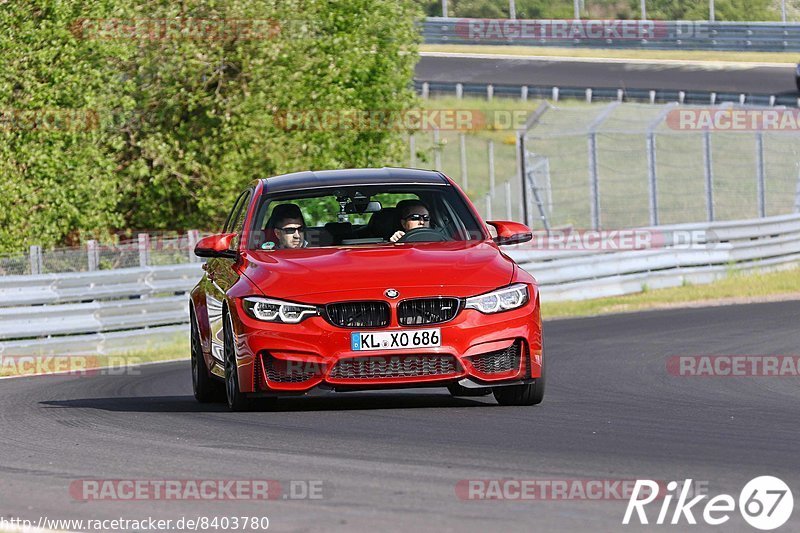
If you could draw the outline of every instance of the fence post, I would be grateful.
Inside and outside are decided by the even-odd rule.
[[[190,264],[191,263],[199,262],[201,259],[194,254],[194,250],[196,246],[200,239],[199,236],[199,230],[188,230],[187,234],[189,249],[188,251]]]
[[[30,266],[31,274],[34,275],[43,274],[43,262],[42,251],[41,246],[37,245],[30,245]]]
[[[704,169],[707,218],[709,222],[713,222],[715,218],[714,207],[713,182],[713,167],[710,132],[706,131],[703,135]]]
[[[434,153],[434,166],[436,170],[441,170],[441,154],[440,137],[440,133],[438,128],[433,128]]]
[[[424,99],[428,99],[429,95],[429,83],[427,82],[423,82],[422,87],[421,93],[421,97]]]
[[[800,163],[798,166],[798,175],[796,189],[795,198],[794,213],[800,213]]]
[[[656,152],[655,135],[652,131],[647,134],[647,160],[648,168],[649,194],[650,224],[655,227],[659,224],[658,207],[658,201],[656,167]]]
[[[508,221],[512,220],[512,209],[511,186],[511,180],[506,181],[504,186],[505,190],[506,212],[506,217]]]
[[[96,240],[87,240],[88,271],[93,271],[98,270],[99,266],[99,253],[98,244]]]
[[[512,19],[516,19],[516,9],[515,0],[509,0],[509,18]]]
[[[468,171],[467,167],[466,144],[466,136],[463,132],[459,134],[460,156],[461,176],[463,189],[467,192],[468,186]]]
[[[517,167],[519,170],[519,177],[522,194],[521,195],[521,210],[522,222],[526,225],[530,226],[527,194],[527,188],[528,184],[525,151],[525,144],[524,140],[525,130],[517,134],[516,143]]]
[[[138,243],[139,259],[140,267],[146,267],[149,265],[150,253],[150,238],[149,234],[143,233],[138,233]]]
[[[758,216],[762,218],[767,216],[766,215],[765,174],[764,153],[763,142],[763,134],[759,132],[756,135],[756,142],[757,188]]]
[[[493,99],[494,92],[494,88],[492,84],[488,84],[486,90],[487,96],[487,100],[490,101]]]
[[[411,133],[409,137],[409,150],[410,152],[409,165],[412,169],[416,167],[416,153],[415,138],[415,134]]]
[[[456,86],[456,95],[457,99],[462,99],[463,97],[463,84],[461,83],[457,83]]]
[[[486,220],[492,220],[493,217],[492,212],[492,198],[490,194],[487,194],[485,198],[486,214]]]
[[[597,145],[596,132],[593,131],[589,133],[588,140],[589,169],[590,203],[591,225],[593,230],[598,230],[600,226],[599,186],[599,181],[597,159]]]
[[[496,179],[495,170],[494,145],[493,140],[488,140],[488,155],[489,185],[489,191],[490,195],[495,196]]]
[[[529,92],[529,88],[526,84],[521,87],[521,96],[520,96],[522,101],[527,101],[528,99]]]

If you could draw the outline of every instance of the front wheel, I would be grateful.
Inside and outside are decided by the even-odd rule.
[[[231,411],[244,411],[249,409],[251,402],[240,389],[238,377],[238,367],[236,359],[235,346],[231,319],[228,313],[224,320],[224,346],[225,368],[225,386],[227,402],[228,406]]]
[[[496,400],[500,405],[509,406],[527,406],[536,405],[542,402],[545,389],[545,371],[544,358],[542,358],[542,372],[540,377],[535,379],[531,383],[520,385],[516,385],[501,387],[494,387],[493,393]]]

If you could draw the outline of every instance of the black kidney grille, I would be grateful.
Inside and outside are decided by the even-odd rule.
[[[389,324],[390,316],[390,310],[389,306],[386,302],[374,301],[364,301],[360,302],[345,302],[330,304],[326,306],[327,315],[332,323],[340,327],[356,328],[357,327],[384,327]]]
[[[459,300],[456,298],[430,298],[428,299],[418,299],[406,300],[400,303],[398,307],[398,322],[402,325],[409,326],[433,324],[445,322],[453,319],[456,315],[459,309]]]
[[[473,367],[480,373],[487,374],[500,373],[518,369],[520,364],[520,354],[521,350],[519,341],[505,349],[486,353],[470,357]]]

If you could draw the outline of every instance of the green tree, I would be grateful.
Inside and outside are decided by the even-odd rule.
[[[85,11],[67,2],[33,1],[22,4],[4,4],[0,10],[0,250],[18,250],[33,243],[54,244],[59,243],[72,244],[78,240],[82,231],[101,232],[123,221],[115,209],[118,197],[115,181],[115,163],[106,150],[107,136],[98,127],[97,106],[123,92],[126,84],[108,68],[108,57],[125,57],[124,48],[111,41],[91,42],[78,39],[69,28],[79,16],[105,16],[108,12],[105,2],[97,2]]]
[[[365,110],[399,112],[417,105],[411,82],[419,37],[413,22],[422,14],[413,0],[196,0],[173,4],[156,0],[134,6],[117,0],[86,0],[72,4],[55,0],[36,0],[22,4],[5,4],[0,12],[0,111],[7,122],[0,126],[0,251],[24,248],[29,244],[72,244],[82,236],[123,228],[156,229],[217,228],[239,190],[252,179],[295,170],[383,165],[397,160],[404,150],[401,131],[353,129],[289,130],[276,119],[290,112]],[[100,126],[86,131],[64,131],[8,124],[8,111],[49,109],[92,109]],[[185,24],[203,18],[228,29],[216,34],[191,34]],[[166,19],[179,28],[161,33],[141,31],[140,23]],[[121,27],[103,26],[80,18],[120,18]],[[250,24],[248,35],[240,24]]]

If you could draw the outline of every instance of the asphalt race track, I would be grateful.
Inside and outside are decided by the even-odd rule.
[[[703,480],[711,496],[724,493],[737,497],[745,482],[760,475],[775,475],[794,488],[797,507],[800,484],[800,379],[793,377],[725,378],[669,376],[666,359],[674,355],[717,354],[798,354],[800,301],[652,312],[545,323],[548,383],[545,402],[537,407],[499,407],[491,397],[454,399],[443,389],[341,394],[281,401],[275,409],[231,414],[221,405],[201,406],[191,396],[189,361],[141,367],[138,375],[81,377],[55,376],[0,380],[0,515],[30,518],[167,518],[244,515],[269,516],[270,530],[397,531],[754,531],[735,510],[725,526],[621,526],[626,501],[461,501],[456,495],[456,482],[468,479],[618,479]],[[322,480],[324,489],[322,500],[301,500],[197,502],[187,501],[78,501],[69,494],[70,481],[87,479],[235,479]],[[795,514],[780,531],[800,531],[800,511]],[[648,514],[653,522],[658,512],[657,506]]]
[[[423,56],[416,67],[415,78],[420,81],[457,82],[467,83],[577,87],[661,90],[708,91],[763,94],[795,94],[796,90],[793,67],[735,65],[722,67],[718,64],[693,64],[626,62],[601,62],[517,59],[478,59],[459,57],[439,57]]]

